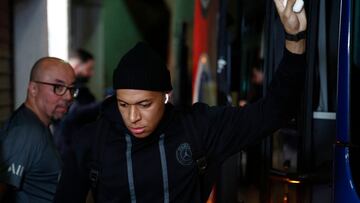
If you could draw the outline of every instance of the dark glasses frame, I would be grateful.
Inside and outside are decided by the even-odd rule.
[[[51,83],[40,81],[31,81],[33,82],[46,85],[49,85],[53,87],[53,93],[59,96],[63,96],[66,92],[68,90],[73,98],[76,98],[78,96],[79,90],[79,89],[73,86],[74,87],[70,87],[65,85],[55,83]]]

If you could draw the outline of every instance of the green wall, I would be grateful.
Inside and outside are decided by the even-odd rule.
[[[168,5],[171,11],[172,15],[170,41],[171,43],[170,52],[171,50],[169,68],[171,73],[172,79],[172,83],[174,88],[172,96],[173,102],[176,103],[181,99],[180,90],[180,80],[185,79],[180,77],[180,69],[186,68],[188,69],[192,67],[180,67],[180,52],[182,27],[183,23],[187,23],[187,45],[191,46],[192,42],[193,19],[194,13],[194,0],[167,0]],[[190,49],[188,55],[190,61],[191,57],[192,50]]]
[[[104,58],[105,80],[105,86],[107,87],[112,86],[112,74],[121,57],[131,48],[133,47],[136,42],[142,40],[141,36],[134,23],[128,11],[124,0],[105,0],[103,4],[103,11],[102,11],[104,22]]]

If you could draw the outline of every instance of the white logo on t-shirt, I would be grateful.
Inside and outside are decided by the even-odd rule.
[[[24,167],[19,164],[20,165],[15,166],[15,164],[13,163],[9,166],[8,171],[9,172],[10,172],[14,175],[18,176],[22,176],[22,175],[24,168]]]

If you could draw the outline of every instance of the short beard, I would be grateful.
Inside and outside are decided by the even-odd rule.
[[[63,116],[59,117],[52,116],[51,119],[51,123],[57,123],[61,121],[63,118],[64,120],[64,118],[68,113],[67,111]]]
[[[71,102],[70,104],[66,104],[67,106],[67,111],[61,116],[56,117],[54,112],[50,119],[51,123],[55,123],[59,122],[66,117],[66,116],[69,112],[71,106]]]

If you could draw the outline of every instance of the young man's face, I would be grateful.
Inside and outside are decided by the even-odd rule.
[[[135,137],[140,138],[144,138],[151,134],[155,130],[159,123],[164,113],[165,107],[165,93],[161,92],[143,90],[123,89],[117,89],[116,93],[118,108],[120,112],[126,126]]]

